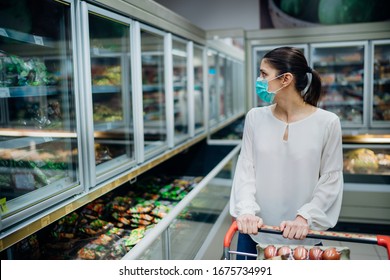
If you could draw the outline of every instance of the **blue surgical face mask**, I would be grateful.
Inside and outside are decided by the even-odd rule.
[[[260,99],[268,103],[272,103],[274,99],[277,92],[283,88],[284,87],[282,87],[277,90],[273,92],[269,92],[268,89],[268,83],[273,80],[285,74],[282,74],[268,81],[266,79],[259,77],[257,78],[256,85],[256,92]]]

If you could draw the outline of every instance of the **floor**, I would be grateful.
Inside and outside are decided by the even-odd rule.
[[[388,258],[387,250],[383,247],[378,245],[364,244],[359,243],[343,242],[324,240],[323,239],[323,244],[324,246],[347,247],[350,249],[350,259],[353,260],[387,260]]]

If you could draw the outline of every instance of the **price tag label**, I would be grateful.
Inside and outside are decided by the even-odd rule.
[[[51,137],[44,137],[44,141],[47,142],[52,142],[53,140],[53,138]]]
[[[41,226],[44,227],[48,226],[50,223],[50,218],[51,217],[47,216],[41,219]]]
[[[43,46],[44,45],[43,40],[44,39],[40,36],[35,36],[34,34],[33,38],[34,36],[34,42],[38,45],[42,45]]]
[[[34,182],[35,182],[33,174],[30,172],[23,172],[19,173],[16,173],[13,175],[16,189],[26,190],[30,190],[30,191],[34,190]]]
[[[9,37],[5,29],[1,28],[0,29],[0,35],[5,37]]]
[[[0,87],[0,98],[6,98],[10,97],[10,92],[8,87]]]
[[[99,49],[95,47],[92,48],[92,53],[95,55],[99,55]]]

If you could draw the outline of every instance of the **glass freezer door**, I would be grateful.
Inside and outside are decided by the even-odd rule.
[[[165,80],[164,76],[165,72],[164,47],[164,35],[163,33],[145,26],[141,29],[142,75],[143,101],[144,135],[144,143],[145,157],[149,158],[155,154],[162,151],[167,145],[167,126],[165,101]]]
[[[205,126],[204,113],[205,115],[204,106],[204,67],[205,65],[203,56],[204,50],[203,48],[195,46],[193,54],[194,76],[194,104],[195,124],[195,128],[196,132],[204,130]]]
[[[172,43],[173,76],[173,80],[174,110],[174,135],[176,144],[181,142],[185,140],[189,137],[189,108],[188,99],[187,82],[188,78],[187,69],[187,46],[186,42],[178,39],[174,39]]]
[[[233,84],[236,79],[237,78],[233,76],[233,71],[234,63],[232,59],[228,58],[227,58],[225,66],[225,75],[226,79],[225,80],[225,89],[224,104],[225,114],[227,118],[231,117],[233,114],[234,110],[233,106],[234,106],[233,102],[234,94],[234,84]]]
[[[0,183],[1,217],[0,229],[34,214],[46,207],[81,191],[78,167],[78,137],[76,125],[76,98],[73,68],[72,5],[63,1],[44,0],[34,1],[17,1],[5,0],[1,2],[0,17]]]
[[[334,112],[339,116],[343,127],[362,127],[366,125],[366,113],[367,109],[365,105],[366,79],[363,73],[368,73],[367,69],[366,58],[367,42],[348,42],[350,43],[318,44],[312,44],[312,67],[319,72],[322,81],[323,93],[320,99],[319,106],[324,109]]]
[[[218,66],[218,55],[216,52],[212,51],[208,51],[208,56],[207,60],[208,66],[208,89],[209,101],[208,99],[209,105],[209,126],[212,127],[216,125],[217,124],[218,112],[218,91],[219,93],[218,86],[218,75],[219,71]]]
[[[89,50],[90,59],[89,66],[91,95],[86,97],[92,104],[94,161],[96,168],[97,183],[115,175],[133,165],[135,161],[133,134],[133,117],[131,83],[130,20],[93,6],[88,6]],[[92,177],[92,187],[95,184]]]
[[[373,89],[372,93],[373,97],[372,112],[372,118],[373,126],[386,126],[388,129],[390,126],[390,40],[384,41],[373,41]]]
[[[217,105],[218,111],[218,122],[219,122],[223,121],[226,117],[226,110],[225,105],[226,95],[227,65],[227,58],[223,55],[219,53],[218,56],[218,68],[217,85],[218,102],[217,100],[218,106]]]

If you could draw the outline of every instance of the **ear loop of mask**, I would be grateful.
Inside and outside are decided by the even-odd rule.
[[[312,73],[308,73],[310,72],[306,73],[306,74],[308,77],[308,82],[306,86],[301,92],[301,96],[304,96],[307,92],[311,84],[312,80]]]

